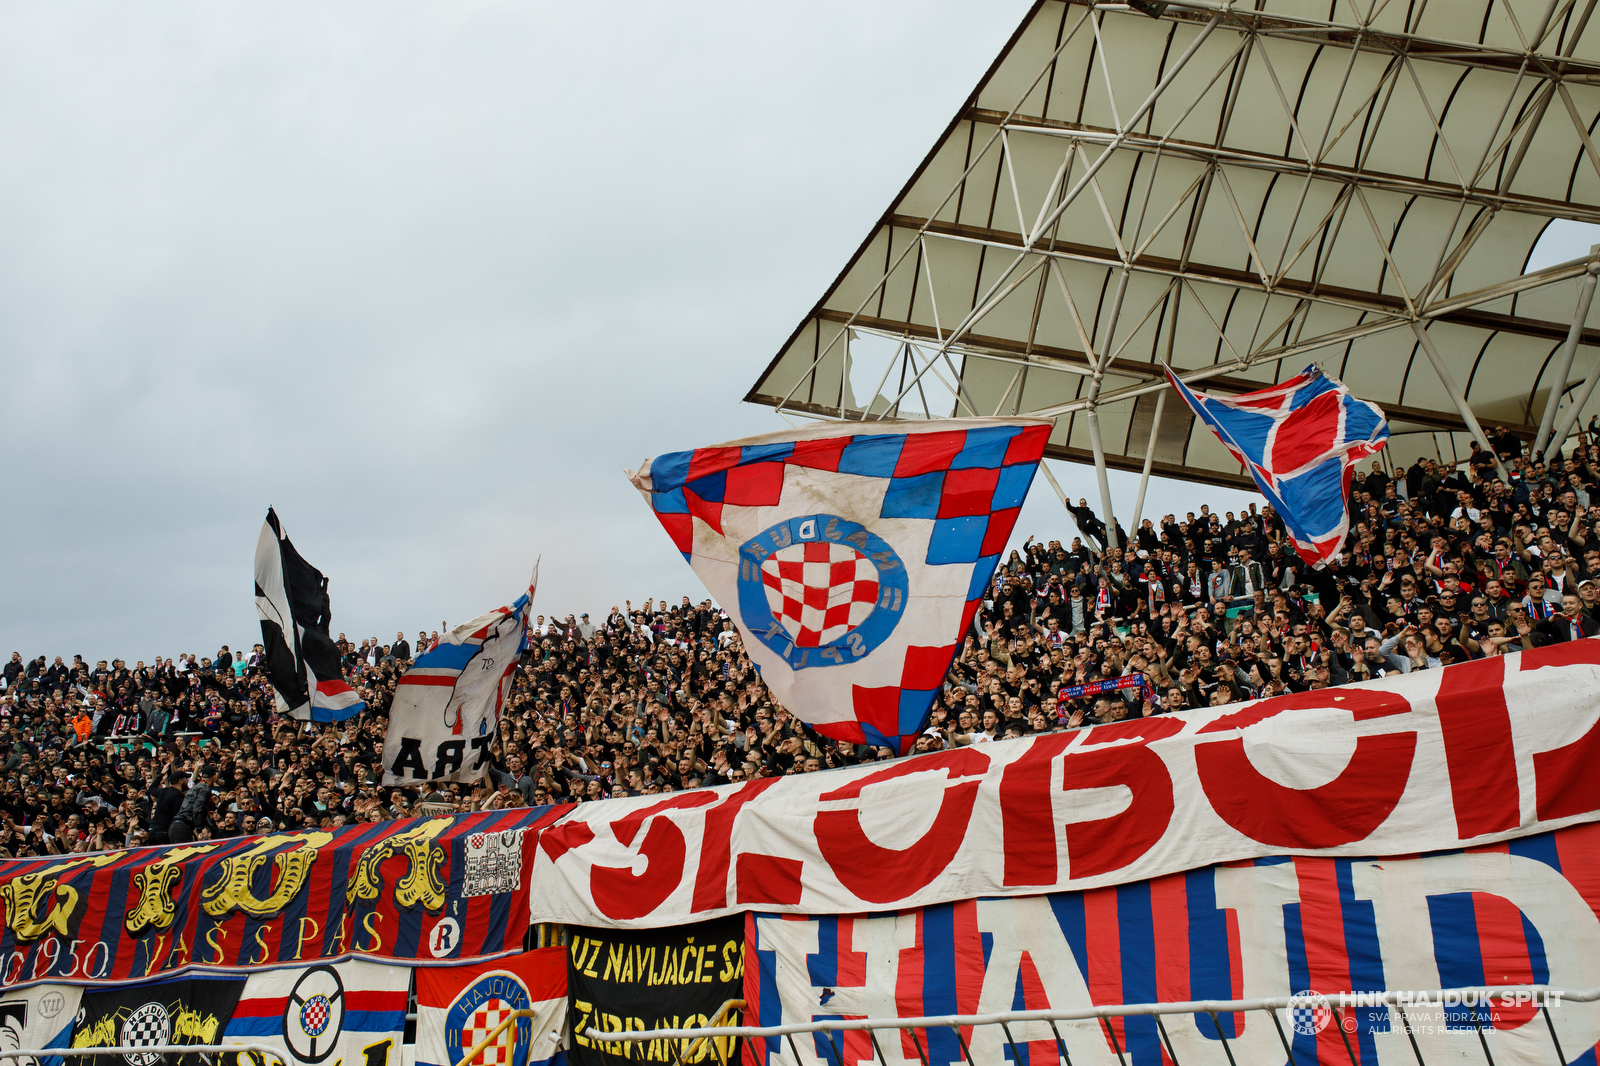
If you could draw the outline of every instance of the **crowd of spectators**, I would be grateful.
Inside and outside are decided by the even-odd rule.
[[[1003,562],[971,631],[964,636],[918,752],[1330,686],[1505,654],[1600,632],[1600,453],[1587,441],[1548,467],[1525,454],[1520,439],[1498,428],[1486,450],[1455,466],[1425,460],[1393,473],[1376,460],[1352,480],[1349,535],[1335,563],[1320,571],[1304,567],[1272,509],[1191,513],[1109,530],[1083,499],[1071,509],[1080,537],[1024,544]],[[770,697],[724,611],[684,599],[625,604],[600,617],[536,618],[505,709],[491,777],[474,785],[408,789],[381,785],[386,716],[399,676],[439,635],[339,642],[346,676],[368,704],[360,718],[336,725],[303,723],[278,715],[256,649],[136,663],[13,657],[3,668],[0,722],[8,755],[0,788],[0,850],[21,856],[283,831],[444,812],[641,795],[888,759],[893,752],[821,738]]]

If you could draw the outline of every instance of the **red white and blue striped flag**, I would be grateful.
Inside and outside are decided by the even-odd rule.
[[[225,1027],[220,1044],[262,1043],[283,1048],[285,1066],[350,1063],[365,1066],[400,1066],[411,970],[407,967],[352,960],[331,964],[269,970],[250,974]],[[259,1057],[240,1056],[241,1062],[259,1062]]]
[[[537,585],[538,567],[536,563],[527,591],[509,607],[500,607],[451,629],[434,649],[421,653],[400,680],[392,702],[384,748],[384,784],[408,785],[431,781],[473,781],[487,773],[491,746],[498,733],[500,716],[526,637],[528,613]]]
[[[415,1057],[416,1066],[453,1066],[493,1035],[498,1027],[519,1011],[525,1012],[480,1051],[474,1066],[565,1066],[563,1030],[568,1006],[566,948],[553,946],[470,966],[419,968],[416,972],[417,1014]]]
[[[1247,470],[1287,528],[1303,561],[1320,567],[1336,554],[1348,531],[1348,496],[1354,464],[1384,448],[1390,433],[1384,412],[1372,403],[1354,398],[1345,386],[1313,365],[1293,378],[1268,388],[1228,397],[1193,392],[1167,368],[1169,381],[1193,411],[1214,433]]]

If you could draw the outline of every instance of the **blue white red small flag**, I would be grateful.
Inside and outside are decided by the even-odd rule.
[[[509,607],[501,607],[451,629],[435,648],[420,655],[398,682],[390,710],[384,749],[384,784],[407,785],[430,781],[473,781],[487,774],[491,744],[498,735],[500,717],[526,638],[529,610],[536,588],[539,568],[536,563],[527,591]]]
[[[1390,433],[1384,412],[1372,403],[1354,398],[1345,386],[1313,365],[1294,378],[1264,389],[1228,397],[1193,392],[1168,369],[1169,381],[1196,414],[1244,466],[1288,529],[1300,557],[1308,564],[1322,566],[1336,554],[1348,531],[1347,501],[1354,464],[1384,448]]]
[[[872,422],[854,426],[824,424],[658,457],[630,475],[681,553],[738,627],[744,646],[776,700],[822,735],[907,752],[924,724],[958,646],[987,589],[1043,453],[1052,423],[1036,420],[955,419],[923,422]]]
[[[417,1018],[415,1056],[416,1066],[455,1066],[515,1011],[532,1011],[533,1015],[519,1018],[488,1043],[474,1061],[479,1066],[563,1066],[562,1033],[567,1011],[567,951],[560,946],[530,951],[481,964],[456,967],[425,967],[417,969]]]
[[[400,1066],[411,972],[407,967],[354,960],[336,963],[251,973],[218,1043],[264,1043],[284,1049],[286,1066],[336,1066],[341,1062],[358,1066]]]

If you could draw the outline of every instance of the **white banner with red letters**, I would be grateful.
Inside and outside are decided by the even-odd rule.
[[[666,795],[585,803],[542,834],[529,894],[533,921],[646,927],[674,925],[739,910],[831,915],[907,908],[989,896],[1019,896],[1124,883],[1219,863],[1275,855],[1408,855],[1509,839],[1600,818],[1600,639],[1587,639],[1501,658],[1245,704],[1147,718],[867,765]]]

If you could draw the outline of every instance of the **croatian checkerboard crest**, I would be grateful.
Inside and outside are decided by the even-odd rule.
[[[308,969],[297,980],[285,1004],[283,1023],[284,1040],[295,1057],[302,1063],[315,1064],[327,1059],[338,1047],[344,1019],[344,987],[336,967],[324,965]]]
[[[892,633],[905,609],[908,589],[906,567],[889,544],[857,523],[835,515],[820,514],[788,519],[764,530],[741,545],[738,608],[742,624],[794,669],[843,665],[863,658]]]
[[[515,1012],[528,1010],[531,1006],[530,994],[516,974],[501,970],[485,974],[459,994],[449,1007],[445,1026],[446,1042],[454,1063],[488,1037]],[[533,1037],[532,1023],[524,1016],[516,1021],[493,1042],[482,1050],[479,1061],[486,1066],[527,1066],[530,1045]]]
[[[908,750],[926,721],[932,702],[1004,550],[1044,449],[1051,423],[1037,420],[955,419],[920,422],[876,422],[850,427],[822,425],[660,456],[630,474],[674,543],[736,625],[749,655],[777,700],[820,732],[840,740]]]

